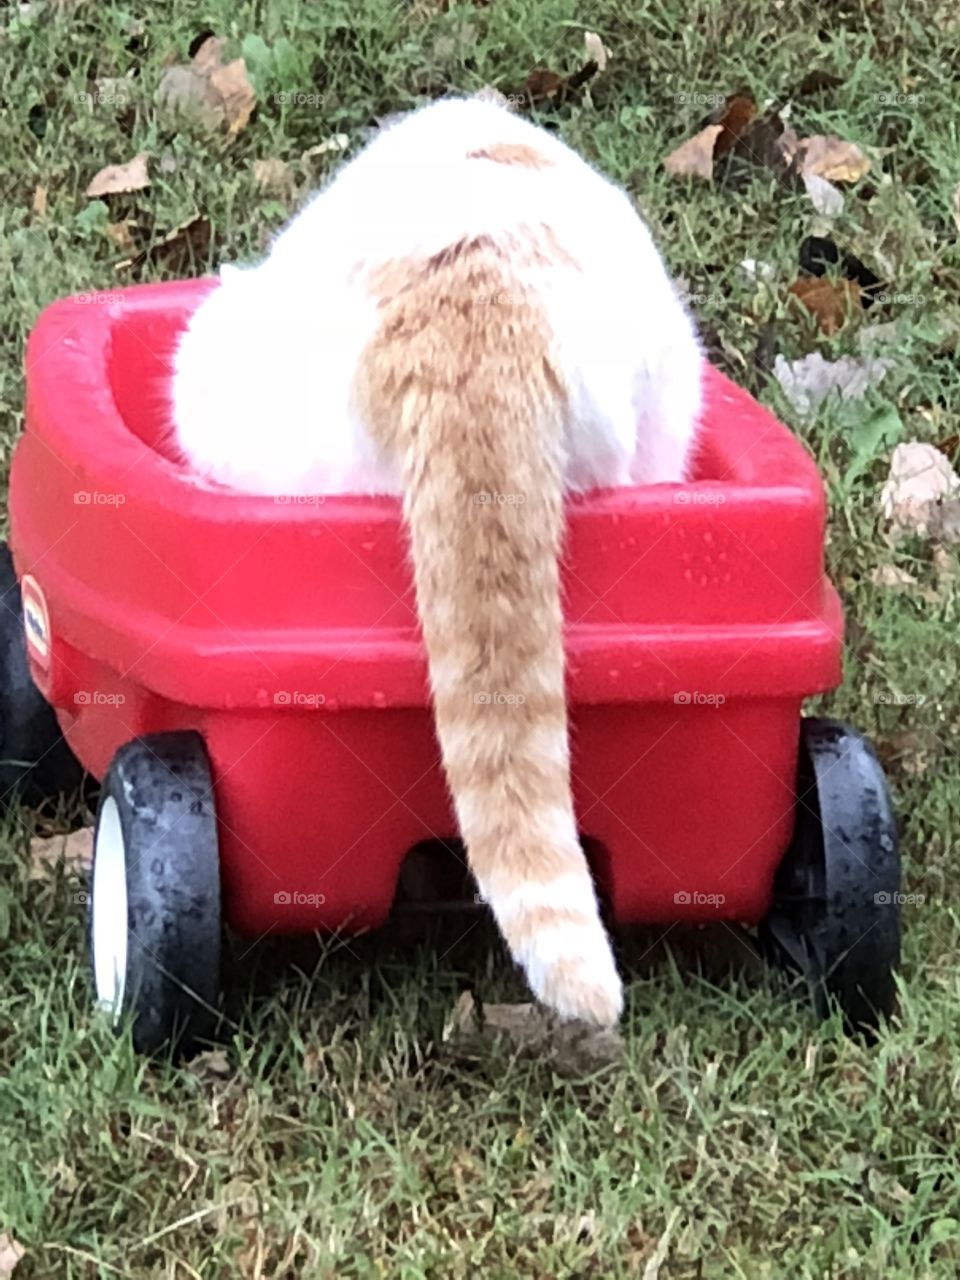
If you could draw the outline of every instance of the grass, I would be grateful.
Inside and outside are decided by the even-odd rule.
[[[667,952],[630,983],[625,1069],[574,1082],[495,1046],[465,1058],[443,1039],[444,1021],[467,977],[488,990],[517,990],[483,949],[394,951],[376,942],[317,952],[263,947],[232,965],[226,1052],[187,1066],[138,1060],[90,1014],[83,919],[75,881],[24,879],[29,815],[11,816],[0,850],[0,1224],[26,1247],[16,1278],[85,1277],[582,1277],[954,1277],[960,1268],[957,1132],[960,925],[950,896],[959,868],[957,591],[924,542],[889,547],[876,513],[889,445],[864,445],[863,419],[892,413],[896,432],[957,451],[958,238],[950,203],[960,172],[953,64],[958,22],[950,0],[856,0],[780,5],[753,0],[645,0],[635,5],[565,0],[494,0],[488,5],[287,0],[123,5],[37,1],[0,15],[0,293],[0,443],[6,460],[21,427],[23,341],[40,308],[58,295],[193,271],[252,255],[337,158],[301,154],[339,131],[357,145],[376,118],[448,89],[517,88],[534,65],[576,70],[585,26],[600,33],[615,57],[587,104],[558,110],[560,132],[636,195],[675,273],[686,282],[713,358],[803,434],[825,474],[832,505],[828,558],[851,621],[844,688],[822,704],[872,734],[889,771],[902,819],[907,889],[924,901],[906,909],[901,1011],[872,1048],[844,1036],[836,1018],[821,1025],[764,979]],[[870,175],[851,191],[831,234],[883,276],[893,299],[827,339],[785,302],[804,235],[823,230],[808,201],[755,166],[732,161],[709,186],[666,177],[660,159],[698,127],[708,99],[748,86],[760,101],[790,102],[798,133],[835,132],[877,150]],[[261,105],[237,139],[213,139],[174,123],[153,102],[161,72],[209,28],[246,50]],[[812,422],[799,421],[770,373],[774,356],[857,354],[864,323],[893,325],[878,340],[891,368],[880,387],[854,408],[829,402]],[[133,218],[141,248],[202,214],[213,229],[209,246],[124,272],[107,224]],[[153,155],[151,189],[104,204],[82,196],[95,171],[143,150]],[[268,157],[289,162],[295,189],[280,196],[258,190],[252,164]],[[902,593],[875,585],[870,574],[883,563],[910,571],[919,585]],[[771,281],[752,280],[738,264],[748,257],[770,265]],[[814,67],[837,82],[799,92]],[[98,78],[130,81],[92,101]],[[316,101],[280,102],[292,90]]]

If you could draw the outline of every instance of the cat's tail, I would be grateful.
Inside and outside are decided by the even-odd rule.
[[[504,264],[491,242],[480,237],[397,274],[381,304],[382,326],[360,364],[357,407],[380,443],[402,461],[419,612],[427,651],[442,756],[471,870],[533,992],[559,1015],[605,1025],[616,1023],[622,1009],[622,988],[576,827],[571,795],[558,559],[563,531],[564,433],[569,414],[566,388],[551,364],[549,321],[535,298],[504,282]]]

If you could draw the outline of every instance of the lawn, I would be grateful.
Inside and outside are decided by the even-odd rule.
[[[697,315],[712,359],[801,433],[823,469],[832,508],[827,555],[849,617],[845,686],[821,705],[871,734],[888,769],[901,819],[908,893],[900,1011],[871,1047],[844,1035],[837,1016],[822,1024],[762,973],[736,940],[728,964],[706,947],[640,941],[625,1021],[626,1061],[620,1069],[573,1080],[493,1042],[467,1054],[444,1039],[444,1025],[463,986],[522,999],[521,989],[479,935],[410,949],[372,938],[355,945],[238,948],[230,968],[225,1045],[192,1065],[140,1061],[90,1013],[82,885],[67,874],[28,879],[30,814],[10,814],[0,852],[0,1234],[0,1278],[9,1275],[13,1236],[23,1249],[15,1280],[92,1277],[628,1277],[953,1277],[960,1273],[960,1196],[957,1162],[960,925],[949,889],[960,868],[956,552],[916,537],[891,547],[878,505],[895,439],[930,441],[957,462],[960,247],[952,194],[960,179],[956,65],[960,20],[952,0],[603,2],[304,0],[116,3],[112,0],[37,0],[0,9],[0,416],[4,471],[22,422],[22,344],[42,305],[67,292],[108,293],[122,283],[196,273],[251,256],[325,174],[386,115],[451,90],[517,92],[535,66],[568,75],[584,66],[584,29],[599,33],[612,58],[583,94],[536,111],[636,197]],[[803,188],[738,155],[716,162],[713,183],[670,175],[661,163],[726,96],[746,91],[803,135],[835,134],[861,145],[872,163],[828,222]],[[156,94],[167,67],[185,62],[205,31],[228,37],[227,56],[244,53],[258,108],[232,135],[178,120]],[[808,235],[830,236],[883,281],[868,312],[856,300],[829,335],[790,296]],[[776,380],[777,359],[860,357],[867,350],[889,362],[882,382],[857,401],[826,400],[814,416],[801,416]],[[101,200],[83,194],[98,170],[150,154],[150,187]]]

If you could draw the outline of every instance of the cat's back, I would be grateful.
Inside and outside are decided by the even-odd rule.
[[[420,109],[385,127],[295,219],[274,244],[271,256],[277,265],[303,263],[320,255],[333,238],[351,245],[360,257],[383,261],[438,252],[459,239],[479,236],[508,237],[521,228],[549,226],[554,237],[564,242],[573,256],[586,255],[605,238],[596,236],[598,225],[605,227],[606,238],[646,240],[646,230],[623,193],[556,137],[504,107],[477,98],[443,100]]]

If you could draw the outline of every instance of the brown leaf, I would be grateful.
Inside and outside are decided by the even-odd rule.
[[[799,146],[800,169],[803,173],[814,174],[829,181],[857,182],[870,168],[870,160],[856,144],[845,140],[835,135],[817,135],[801,140]]]
[[[61,863],[66,871],[77,873],[88,870],[92,864],[93,842],[93,827],[85,827],[75,831],[46,837],[37,835],[31,839],[27,872],[27,881],[39,881],[51,878]]]
[[[163,73],[158,90],[158,97],[162,105],[176,111],[184,111],[193,115],[208,129],[225,129],[229,136],[234,136],[246,127],[256,104],[256,94],[247,75],[245,60],[241,57],[226,64],[221,57],[227,40],[211,35],[198,48],[191,62],[170,67]]]
[[[580,88],[596,75],[599,69],[597,61],[591,60],[579,71],[568,77],[564,77],[544,68],[535,68],[521,85],[517,95],[529,107],[546,104],[557,105],[578,97]]]
[[[708,181],[712,180],[714,149],[717,140],[723,131],[723,125],[713,124],[707,126],[694,136],[683,143],[665,158],[663,162],[665,170],[673,176],[695,177]]]
[[[960,232],[960,184],[958,184],[953,191],[952,200],[952,212],[954,221],[959,234]]]
[[[1,1232],[0,1237],[0,1280],[9,1280],[25,1253],[24,1247],[8,1232]]]
[[[731,151],[735,145],[745,134],[757,115],[757,107],[753,98],[745,94],[739,94],[728,99],[714,122],[721,126],[722,132],[717,138],[714,150],[714,158],[720,158]]]
[[[289,197],[292,193],[295,182],[293,171],[285,162],[277,158],[267,158],[254,161],[253,168],[253,178],[259,190],[266,193]]]
[[[109,165],[100,170],[91,181],[85,193],[88,198],[94,198],[112,194],[122,194],[134,192],[147,188],[150,184],[147,168],[149,156],[142,152],[125,164]]]
[[[173,272],[182,273],[192,269],[207,256],[211,238],[211,224],[205,216],[197,216],[169,232],[158,240],[130,258],[116,264],[115,271],[137,270],[147,264],[162,264]]]
[[[741,133],[734,141],[733,154],[769,169],[780,178],[785,178],[793,163],[798,143],[795,132],[775,113],[769,113],[749,121]]]
[[[138,226],[134,219],[126,219],[120,222],[106,224],[105,233],[110,240],[121,252],[132,253],[136,247],[136,241],[132,232]]]
[[[814,315],[822,332],[829,336],[839,331],[853,312],[861,310],[861,292],[858,284],[854,281],[823,276],[800,278],[788,290],[806,309]]]
[[[46,187],[42,185],[38,185],[35,189],[32,197],[31,206],[33,214],[38,217],[45,217],[48,209],[48,193]]]
[[[523,1055],[547,1061],[561,1073],[577,1075],[621,1062],[625,1050],[619,1030],[598,1028],[577,1022],[562,1021],[541,1006],[530,1003],[512,1004],[485,1004],[480,1008],[471,993],[463,992],[447,1024],[444,1038],[454,1047],[476,1053],[493,1032]]]

